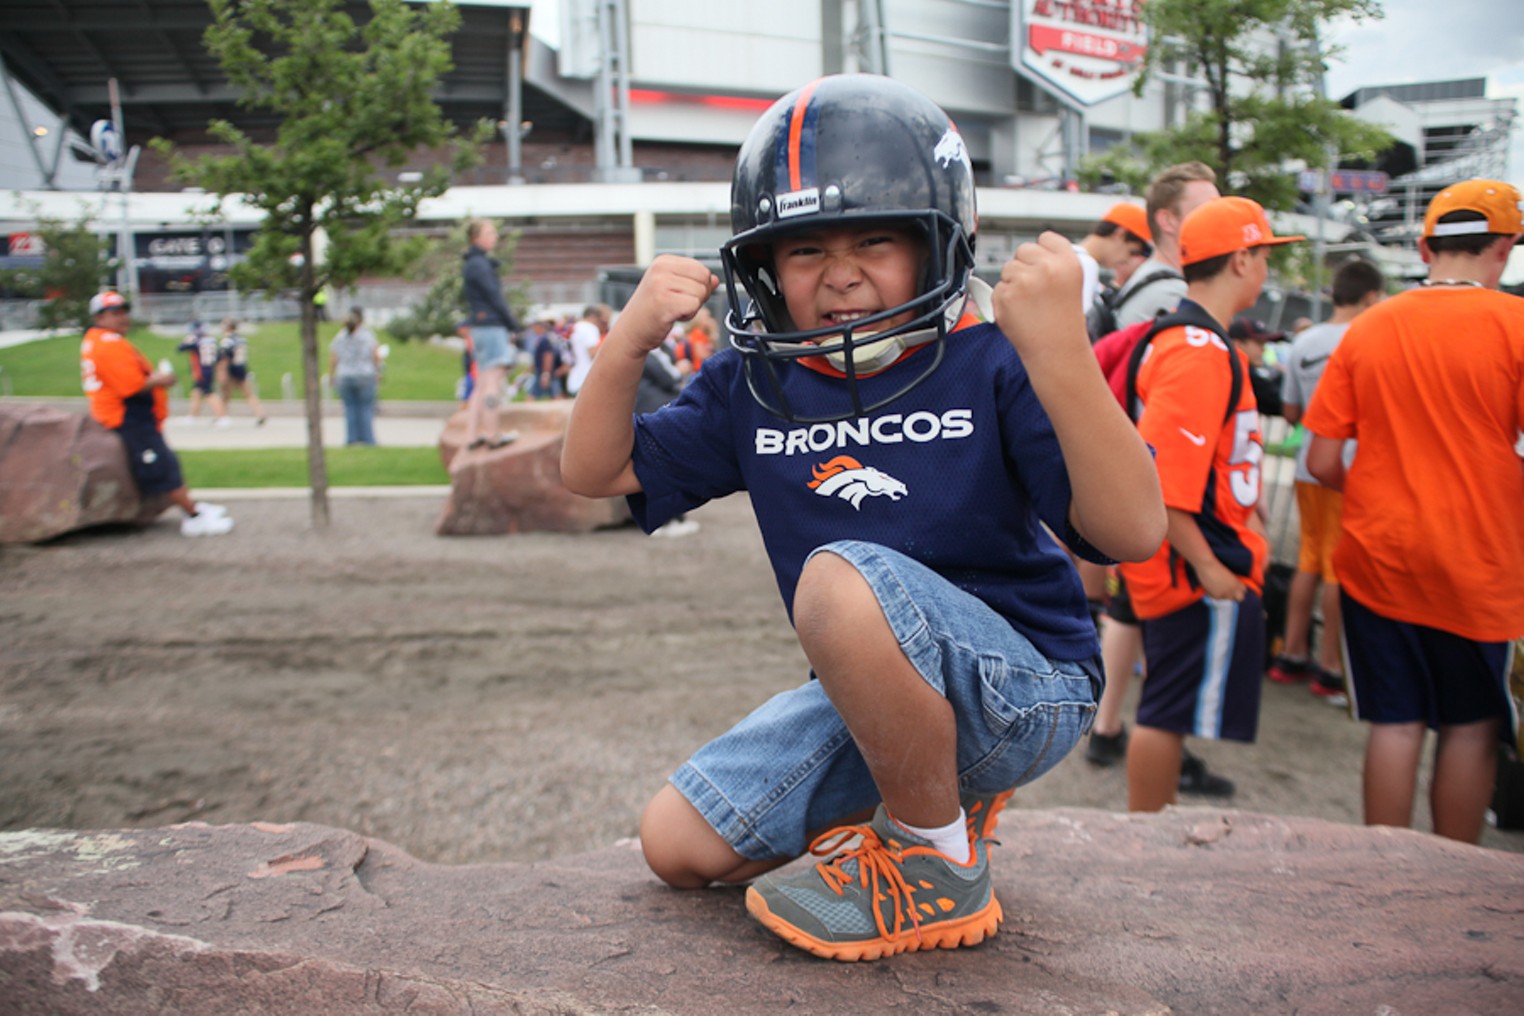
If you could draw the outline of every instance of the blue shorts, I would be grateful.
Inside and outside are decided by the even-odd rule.
[[[474,356],[479,369],[486,369],[509,366],[513,361],[514,357],[510,347],[508,330],[503,326],[473,325],[471,331]]]
[[[148,497],[172,492],[184,486],[179,460],[165,442],[156,424],[142,423],[129,417],[116,430],[127,449],[129,467],[141,496]]]
[[[1506,730],[1512,730],[1512,710],[1506,682],[1512,663],[1512,642],[1481,642],[1435,628],[1389,619],[1371,610],[1342,590],[1343,648],[1355,718],[1375,723],[1425,723],[1430,729],[1504,718]]]
[[[1099,659],[1051,662],[992,608],[916,561],[879,545],[841,540],[814,551],[834,553],[853,565],[871,586],[903,651],[925,680],[950,700],[957,720],[959,786],[964,792],[996,792],[1031,782],[1062,760],[1088,728],[1103,686]],[[879,803],[881,797],[849,732],[817,680],[810,680],[769,700],[725,734],[701,748],[670,780],[738,854],[753,860],[803,855],[811,836]]]
[[[213,394],[215,387],[215,368],[202,368],[200,372],[193,377],[192,382],[193,390],[206,394]]]
[[[1142,686],[1136,716],[1136,724],[1184,735],[1248,742],[1255,741],[1262,683],[1265,618],[1261,598],[1250,589],[1241,603],[1205,598],[1165,616],[1141,621],[1147,677]]]

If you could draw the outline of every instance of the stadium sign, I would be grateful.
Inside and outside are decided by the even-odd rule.
[[[1013,59],[1019,72],[1059,90],[1073,102],[1088,107],[1125,93],[1131,87],[1131,78],[1147,51],[1148,35],[1142,16],[1143,0],[1021,0],[1022,17],[1014,23]]]

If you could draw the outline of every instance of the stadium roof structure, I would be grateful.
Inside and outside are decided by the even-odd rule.
[[[276,120],[270,113],[238,106],[239,90],[232,86],[201,40],[213,17],[205,0],[5,0],[0,5],[0,51],[5,73],[18,80],[84,138],[94,121],[111,117],[108,81],[117,80],[128,144],[140,144],[157,135],[177,141],[201,133],[212,118],[222,118],[255,135],[273,128]],[[448,118],[464,126],[480,119],[501,120],[509,107],[509,48],[522,47],[527,36],[530,3],[525,3],[459,4],[463,24],[451,41],[455,68],[443,78],[436,99]],[[586,131],[587,118],[526,81],[522,91],[522,115],[541,128]],[[341,6],[360,24],[369,19],[369,4],[349,1]]]

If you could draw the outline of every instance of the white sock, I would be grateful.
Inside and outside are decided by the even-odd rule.
[[[928,842],[933,848],[958,864],[966,864],[971,856],[971,847],[964,813],[960,807],[959,816],[955,821],[939,828],[927,829],[913,826],[896,819],[892,821],[915,836]]]

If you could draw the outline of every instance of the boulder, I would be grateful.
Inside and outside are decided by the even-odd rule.
[[[0,403],[0,544],[42,542],[75,530],[111,523],[141,524],[153,521],[170,503],[166,497],[144,500],[138,492],[129,470],[126,450],[119,437],[87,416],[43,406]]]
[[[782,943],[746,915],[739,887],[676,892],[655,881],[632,842],[537,863],[447,867],[421,863],[393,846],[341,830],[308,824],[185,825],[109,832],[24,831],[0,833],[0,993],[6,1012],[76,1014],[171,1012],[261,1013],[771,1013],[776,1012],[1055,1013],[1499,1013],[1524,1011],[1524,864],[1519,856],[1446,841],[1422,833],[1204,808],[1179,808],[1148,816],[1076,809],[1007,811],[991,861],[1006,917],[1000,933],[980,946],[850,965],[817,960]]]
[[[532,531],[579,532],[623,524],[631,518],[623,498],[586,498],[569,492],[561,482],[559,466],[571,401],[511,403],[500,412],[503,431],[519,431],[519,439],[501,449],[465,449],[466,417],[464,410],[451,415],[440,437],[439,448],[442,461],[451,475],[451,490],[434,529],[437,535],[497,535]]]

